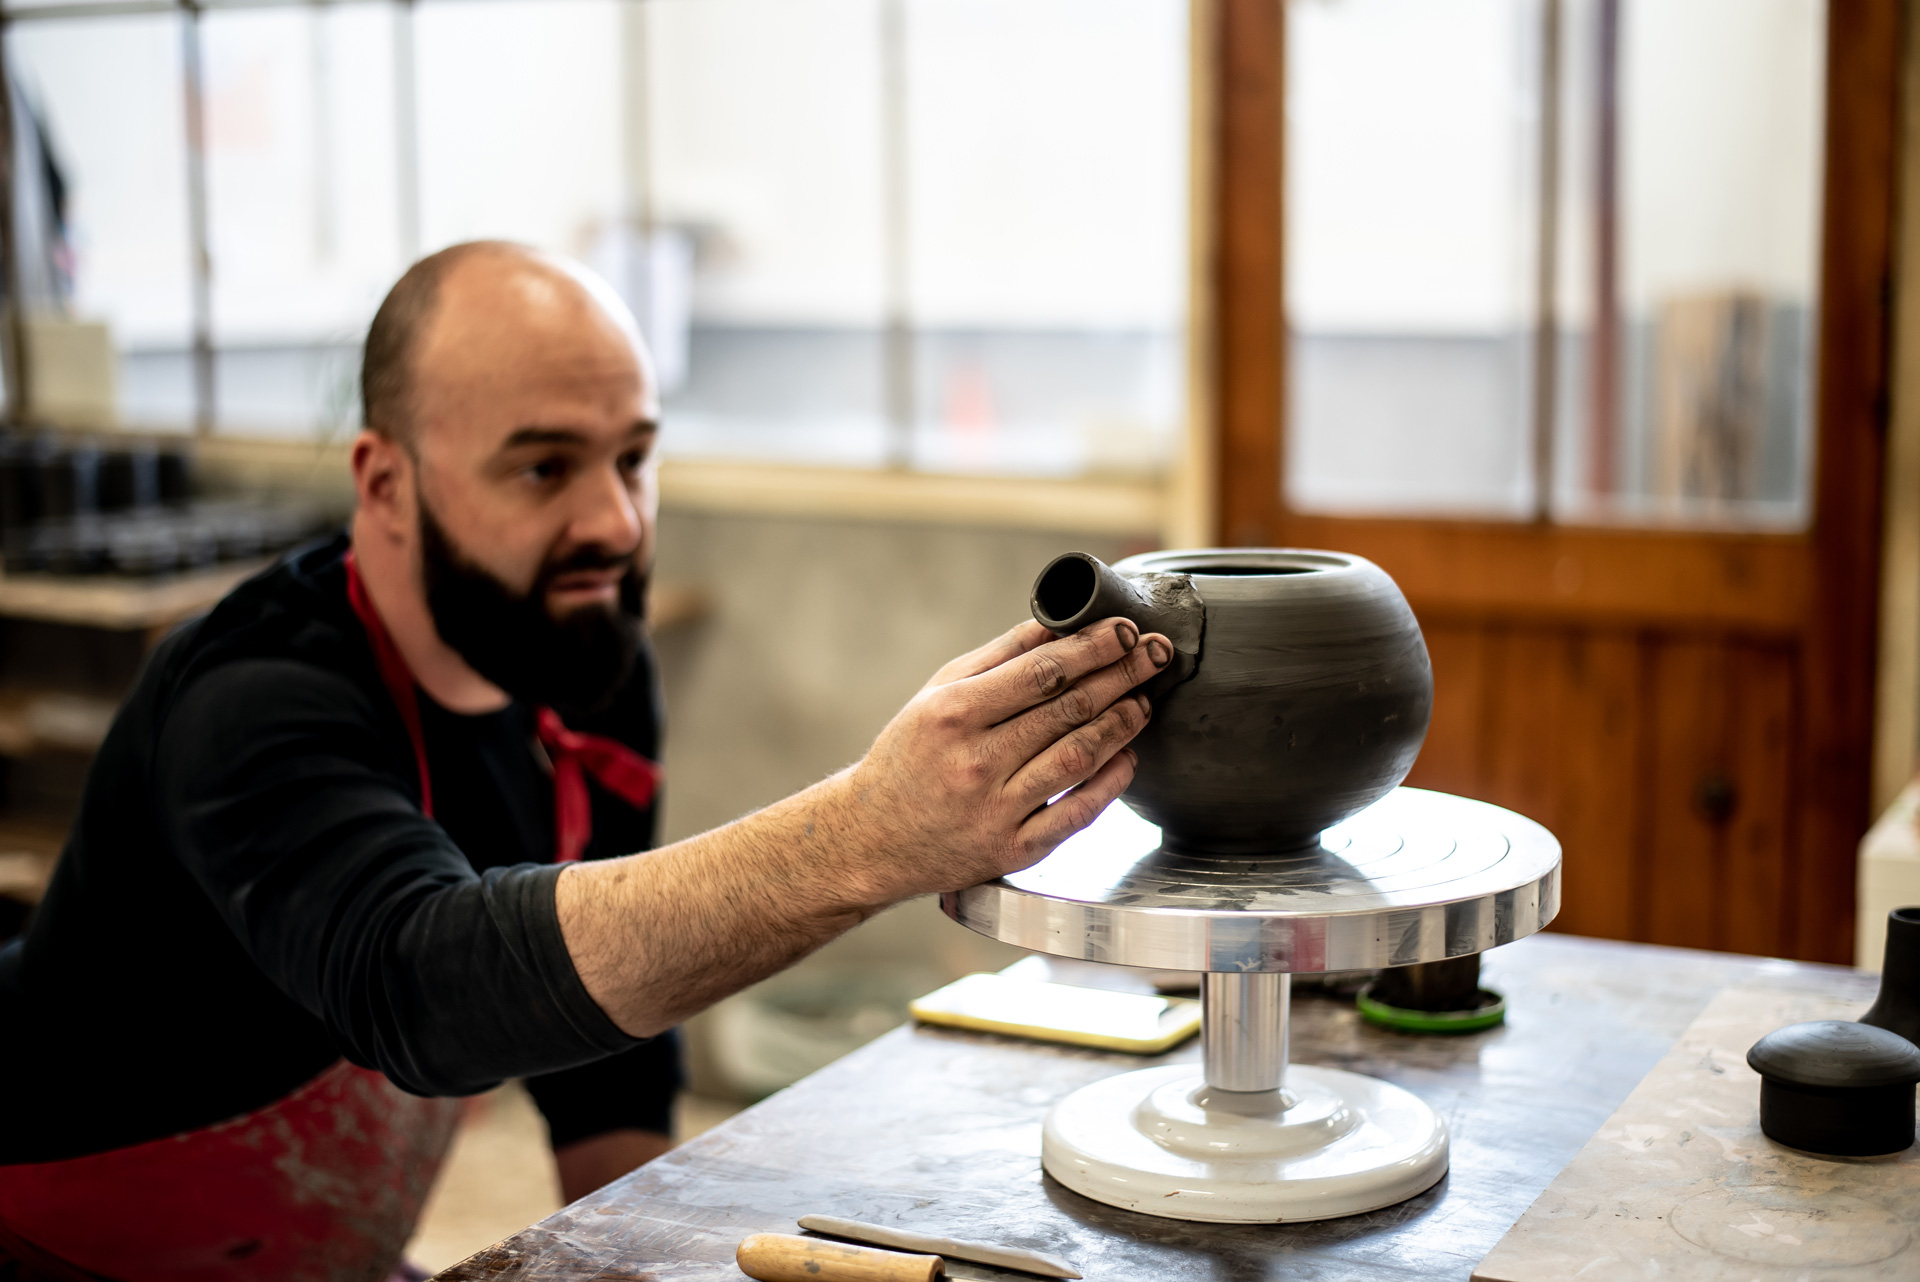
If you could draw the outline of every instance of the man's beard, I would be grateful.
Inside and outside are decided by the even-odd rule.
[[[640,612],[644,585],[631,550],[619,554],[596,545],[585,545],[561,559],[543,563],[528,593],[518,594],[460,553],[418,495],[423,565],[427,602],[438,633],[477,673],[519,700],[566,709],[591,710],[605,705],[626,682],[637,658],[642,625]],[[546,608],[549,587],[555,578],[578,570],[606,568],[626,564],[616,606],[582,606],[557,619]]]

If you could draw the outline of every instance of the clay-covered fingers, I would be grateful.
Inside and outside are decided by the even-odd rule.
[[[1037,808],[1048,799],[1088,780],[1106,766],[1148,722],[1148,704],[1143,697],[1129,695],[1114,702],[1090,721],[1071,730],[1037,754],[1010,777],[1002,792],[1013,805],[1023,811]]]
[[[1053,639],[1055,634],[1036,621],[1029,620],[1020,624],[988,643],[948,662],[928,681],[928,686],[942,685],[979,675],[1027,653]]]
[[[1026,819],[1017,835],[1017,846],[1028,865],[1043,858],[1062,842],[1091,824],[1131,783],[1138,763],[1131,749],[1117,752],[1091,777],[1051,804],[1042,806]]]
[[[963,695],[979,726],[997,725],[1033,707],[1057,697],[1086,675],[1116,662],[1139,645],[1138,627],[1124,618],[1111,618],[1092,623],[1071,636],[1051,640],[958,684],[957,691]]]
[[[1173,654],[1169,641],[1158,634],[1150,634],[1118,661],[1086,675],[1058,695],[1000,724],[990,736],[991,749],[1015,762],[1027,761],[1080,725],[1086,725],[1164,667]],[[1150,715],[1150,708],[1143,695],[1138,697],[1144,715]]]

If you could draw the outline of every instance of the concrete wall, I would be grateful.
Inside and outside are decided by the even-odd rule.
[[[713,827],[807,785],[856,759],[902,703],[943,663],[1028,617],[1026,601],[1032,578],[1050,556],[1076,547],[1110,559],[1143,548],[1113,537],[878,521],[720,515],[666,510],[661,519],[658,576],[703,588],[713,601],[710,616],[659,637],[668,713],[663,840],[673,840]],[[946,921],[931,898],[884,913],[816,954],[798,973],[895,967],[942,978],[1005,965],[1021,954]],[[714,1094],[725,1089],[712,1061],[713,1015],[696,1020],[689,1039],[695,1088]]]
[[[700,587],[712,600],[711,616],[660,637],[669,719],[663,837],[669,841],[701,831],[797,790],[859,757],[894,713],[941,665],[1028,617],[1027,592],[1039,568],[1056,553],[1077,548],[1113,558],[1132,550],[1112,537],[866,521],[686,514],[668,510],[661,517],[658,577]]]

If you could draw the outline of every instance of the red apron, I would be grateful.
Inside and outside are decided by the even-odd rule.
[[[449,1143],[461,1102],[409,1096],[379,1073],[342,1060],[285,1097],[250,1114],[167,1138],[62,1161],[0,1167],[0,1266],[17,1261],[21,1277],[67,1282],[103,1277],[125,1282],[378,1282],[394,1270]],[[588,774],[635,807],[652,801],[660,768],[615,740],[568,730],[552,709],[538,710],[538,735],[554,768],[557,862],[579,859],[592,834]],[[415,686],[410,670],[371,602],[351,551],[346,556],[349,601],[368,634],[382,678],[407,728],[416,758],[423,813],[433,816],[431,783]]]
[[[0,1261],[10,1253],[52,1279],[72,1277],[59,1266],[129,1282],[232,1282],[277,1279],[377,1282],[395,1270],[454,1130],[462,1102],[408,1096],[379,1073],[341,1061],[282,1099],[249,1114],[180,1135],[63,1161],[0,1168]]]

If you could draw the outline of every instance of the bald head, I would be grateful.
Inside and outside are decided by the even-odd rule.
[[[464,712],[497,708],[505,690],[533,690],[556,671],[599,671],[576,654],[568,660],[533,636],[547,628],[593,627],[629,612],[649,559],[658,498],[653,458],[659,410],[649,363],[631,314],[603,281],[563,259],[511,244],[480,242],[444,250],[415,265],[392,289],[369,330],[363,372],[366,424],[349,453],[358,502],[353,524],[354,551],[382,617],[408,615],[450,666],[437,697]],[[550,690],[535,702],[564,701]]]
[[[412,449],[438,384],[498,381],[534,373],[533,367],[632,363],[644,383],[652,385],[647,358],[630,311],[605,283],[565,260],[508,241],[477,241],[452,246],[416,262],[391,289],[372,321],[365,343],[361,379],[364,421],[369,429]]]

